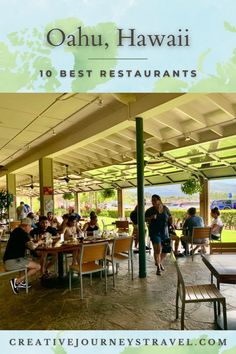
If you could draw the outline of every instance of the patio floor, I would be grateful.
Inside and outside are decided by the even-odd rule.
[[[61,289],[49,289],[43,287],[38,279],[34,279],[28,295],[23,291],[18,295],[13,295],[7,278],[1,278],[0,287],[0,305],[1,311],[0,330],[16,330],[20,329],[31,330],[59,330],[63,329],[86,330],[90,329],[97,330],[139,330],[143,329],[150,330],[180,330],[180,322],[175,319],[176,270],[169,257],[165,261],[166,269],[161,277],[155,274],[156,268],[154,264],[152,255],[147,254],[147,279],[138,278],[138,257],[136,253],[134,265],[134,282],[128,277],[126,265],[122,264],[117,279],[115,290],[112,286],[112,277],[108,277],[108,294],[104,295],[104,282],[98,278],[94,278],[92,288],[89,284],[89,279],[85,276],[84,281],[85,296],[84,300],[80,300],[79,282],[76,281],[71,292],[67,288]],[[185,327],[190,330],[200,329],[207,330],[216,329],[213,320],[213,309],[211,304],[187,304]],[[200,256],[195,256],[194,261],[189,257],[178,259],[186,283],[209,283],[210,275]],[[228,309],[236,309],[235,286],[231,285],[222,285],[221,290],[226,297]]]

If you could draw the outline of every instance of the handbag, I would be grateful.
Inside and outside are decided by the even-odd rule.
[[[169,238],[165,238],[167,239],[162,240],[161,245],[162,243],[162,253],[170,253],[172,249],[171,244],[171,239]]]

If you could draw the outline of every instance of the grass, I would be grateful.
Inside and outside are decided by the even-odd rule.
[[[222,242],[236,242],[236,230],[227,230],[223,229],[222,236]],[[99,217],[99,225],[102,231],[103,227],[102,222],[103,219],[104,221],[105,225],[109,225],[116,220],[117,220],[116,218],[106,217]],[[114,229],[114,225],[110,226],[108,226],[107,229],[112,230]]]
[[[236,230],[223,230],[222,235],[222,242],[236,242]]]

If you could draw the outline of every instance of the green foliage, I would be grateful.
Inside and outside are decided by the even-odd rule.
[[[196,193],[201,192],[202,188],[200,181],[194,177],[182,183],[181,188],[182,192],[188,195],[191,195]]]
[[[8,191],[2,190],[0,192],[0,220],[3,218],[3,214],[7,212],[7,210],[10,205],[12,201],[11,198],[12,200],[12,195],[7,192]]]
[[[66,200],[70,200],[74,199],[74,195],[72,193],[66,192],[63,194],[63,199]]]
[[[106,217],[117,218],[118,216],[118,211],[116,210],[102,210],[100,214],[98,215],[102,217],[102,216]]]
[[[116,193],[114,189],[103,189],[105,190],[101,191],[101,195],[102,195],[104,199],[111,198],[112,198],[116,196]]]
[[[221,211],[220,212],[220,217],[223,223],[225,228],[231,229],[235,229],[236,227],[236,210],[223,210]]]

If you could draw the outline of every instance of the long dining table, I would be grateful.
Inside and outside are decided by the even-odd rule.
[[[217,278],[216,279],[218,290],[221,283],[232,284],[236,284],[236,254],[220,254],[208,255],[203,254],[202,259],[204,263],[210,271],[213,277]],[[231,310],[227,312],[228,329],[235,330],[236,328],[236,310]],[[217,322],[219,327],[223,328],[222,320],[220,315]]]
[[[64,256],[69,253],[73,254],[74,252],[78,252],[82,245],[83,244],[87,244],[105,242],[111,242],[111,238],[98,238],[94,239],[90,238],[82,241],[80,240],[67,241],[60,243],[59,241],[55,242],[52,246],[49,247],[45,245],[38,247],[37,250],[41,253],[41,257],[47,258],[47,255],[57,255],[58,269],[57,277],[46,279],[42,278],[42,282],[44,285],[48,285],[51,287],[58,286],[62,286],[64,283],[65,278],[64,269]]]

